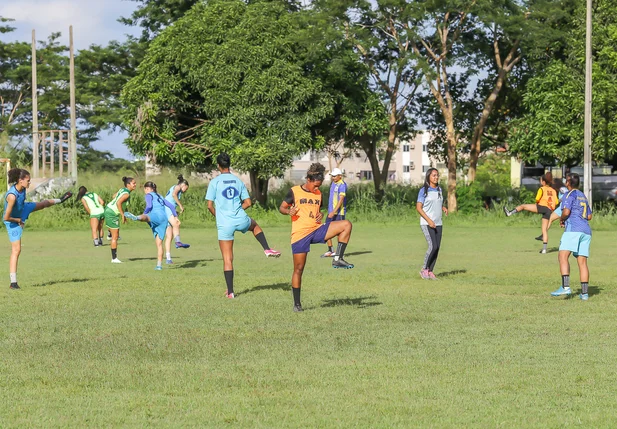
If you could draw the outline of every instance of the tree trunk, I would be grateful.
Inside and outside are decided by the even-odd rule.
[[[452,112],[449,110],[443,113],[446,124],[447,145],[448,161],[447,159],[448,177],[447,185],[448,193],[448,211],[457,212],[456,184],[457,186],[457,153],[456,149],[457,143],[457,137],[455,132]]]
[[[262,207],[266,207],[267,202],[267,198],[269,179],[263,179],[258,177],[259,172],[255,170],[249,171],[251,190],[253,197]]]
[[[382,177],[377,154],[377,142],[365,135],[360,138],[360,144],[368,159],[371,166],[371,168],[375,190],[375,199],[377,202],[381,202],[385,194],[383,187]]]
[[[381,181],[383,187],[386,185],[388,180],[389,166],[396,146],[397,130],[397,121],[396,108],[395,105],[390,114],[389,123],[388,143],[384,160],[384,163],[382,167],[382,177]]]

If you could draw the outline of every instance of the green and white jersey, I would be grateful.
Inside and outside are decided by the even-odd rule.
[[[128,194],[130,195],[130,191],[126,188],[121,188],[117,193],[115,197],[108,203],[106,207],[111,210],[117,215],[120,215],[120,211],[118,210],[117,203],[118,201],[123,195]],[[126,207],[126,203],[130,200],[128,199],[123,203],[122,207],[124,212]]]
[[[85,202],[88,207],[90,211],[90,216],[103,214],[104,208],[99,202],[99,195],[93,192],[88,192],[81,198]]]

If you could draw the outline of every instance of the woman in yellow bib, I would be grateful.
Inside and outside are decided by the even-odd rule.
[[[509,216],[522,211],[527,211],[542,214],[542,233],[543,249],[539,252],[546,255],[547,251],[548,237],[548,229],[550,225],[551,216],[559,202],[558,194],[553,187],[553,180],[552,173],[548,172],[539,178],[541,186],[536,195],[536,204],[526,204],[520,205],[513,210],[509,211],[505,205],[504,208],[504,213]]]
[[[102,240],[103,234],[102,230],[105,217],[104,218],[105,203],[103,199],[97,194],[93,192],[89,192],[85,186],[81,186],[78,191],[77,200],[81,201],[86,211],[90,217],[90,224],[95,248],[103,245]]]

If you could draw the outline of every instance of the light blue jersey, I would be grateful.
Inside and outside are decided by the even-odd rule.
[[[250,226],[251,222],[249,217],[242,207],[242,201],[248,199],[249,195],[245,185],[239,178],[231,173],[223,173],[213,179],[210,183],[207,190],[206,199],[214,202],[216,209],[216,218],[217,228],[219,232],[219,240],[233,240],[233,231],[246,232]]]
[[[426,191],[424,186],[420,189],[417,200],[418,203],[422,203],[424,212],[434,222],[436,226],[443,226],[442,217],[443,199],[442,192],[440,187],[433,188],[430,185]],[[427,226],[428,222],[421,216],[420,221],[421,225]]]
[[[5,214],[8,206],[7,196],[11,195],[15,195],[15,201],[11,212],[9,216],[12,218],[21,219],[21,223],[25,223],[29,216],[36,207],[36,203],[32,202],[25,202],[26,194],[26,190],[25,188],[18,192],[14,185],[7,192],[4,197],[4,212]],[[23,228],[19,223],[4,221],[9,236],[9,240],[12,242],[20,240],[23,232]]]
[[[177,204],[174,198],[173,199],[173,194],[176,186],[179,186],[177,185],[173,185],[168,191],[165,197],[165,201],[166,200],[174,205],[174,207],[177,207]],[[181,189],[180,189],[177,195],[178,200],[181,200],[182,196],[183,193]]]

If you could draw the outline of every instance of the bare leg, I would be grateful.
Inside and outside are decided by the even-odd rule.
[[[155,239],[155,241],[157,249],[157,267],[161,267],[162,265],[163,251],[163,242],[161,238],[157,235]]]
[[[186,248],[190,247],[190,245],[182,243],[181,239],[180,238],[180,222],[178,218],[173,216],[169,216],[168,221],[171,226],[174,240],[175,240],[176,246],[178,248]]]
[[[224,270],[224,274],[227,286],[227,295],[229,298],[233,298],[234,289],[233,288],[233,248],[234,240],[219,240],[219,244],[221,252],[223,259]]]
[[[552,223],[559,219],[560,217],[556,214],[553,212],[551,215],[551,216],[548,223],[547,230],[548,231],[552,225]]]
[[[94,218],[90,218],[90,223],[92,235],[93,240],[98,240],[99,236],[98,235],[99,223],[99,219]]]
[[[589,271],[587,263],[587,257],[582,256],[578,256],[577,259],[580,275],[580,279],[581,283],[588,283],[589,281]]]
[[[534,213],[538,213],[537,207],[536,204],[524,204],[516,207],[515,209],[517,212],[526,211],[532,212]]]
[[[165,244],[166,257],[167,261],[171,261],[171,251],[172,233],[172,229],[171,225],[168,224],[167,229],[166,227]]]
[[[550,225],[550,223],[548,219],[544,219],[543,217],[542,222],[542,235],[543,243],[548,243],[548,229]]]
[[[570,272],[569,260],[568,259],[571,253],[570,251],[564,250],[560,250],[559,253],[558,257],[560,266],[560,271],[562,276],[566,275],[569,276]]]
[[[98,224],[97,231],[98,238],[101,242],[102,245],[103,231],[104,218],[98,220]]]
[[[326,234],[326,240],[329,240],[336,236],[338,239],[339,243],[348,243],[352,230],[352,225],[350,221],[346,220],[342,220],[340,221],[334,221],[329,224],[328,230]]]
[[[21,240],[11,242],[11,253],[9,263],[9,272],[16,275],[18,266],[18,261],[21,251]]]
[[[293,259],[294,267],[292,277],[292,290],[294,302],[294,311],[302,311],[300,296],[301,296],[301,289],[302,277],[307,257],[307,253],[302,253],[300,254],[294,254]]]

